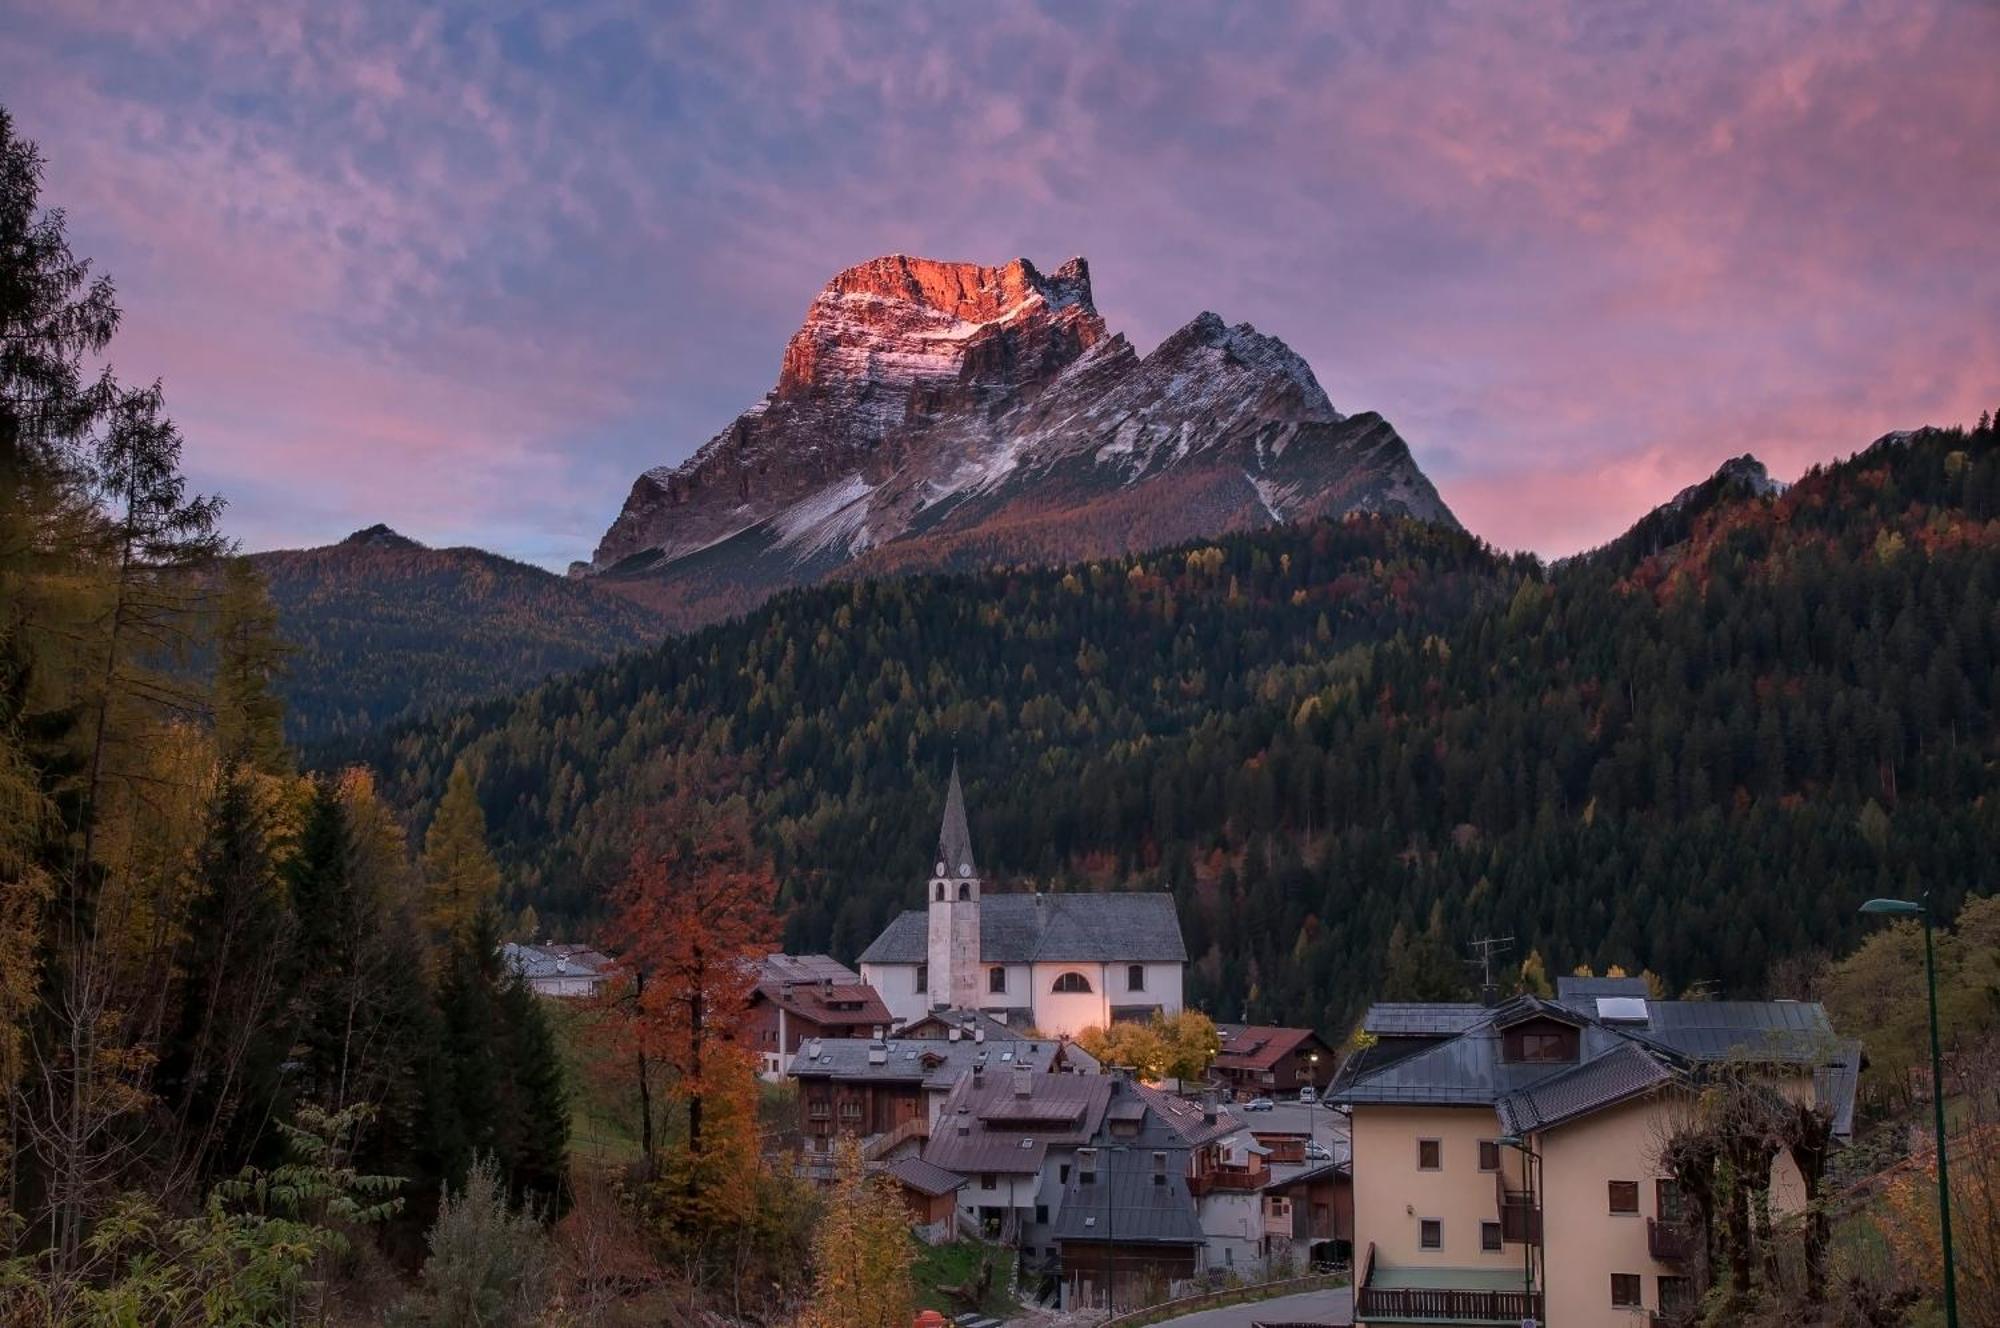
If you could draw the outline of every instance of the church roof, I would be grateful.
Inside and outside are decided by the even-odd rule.
[[[980,959],[982,963],[1084,962],[1186,962],[1187,955],[1172,895],[1165,893],[1114,892],[1046,894],[984,894],[979,901]],[[896,917],[859,958],[863,964],[920,964],[928,960],[928,917],[924,910],[909,910]]]
[[[954,757],[938,848],[938,860],[944,864],[943,873],[958,877],[976,877],[977,873],[971,847],[963,794],[956,757]]]

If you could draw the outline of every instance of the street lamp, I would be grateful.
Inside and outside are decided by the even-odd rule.
[[[1861,913],[1921,917],[1924,935],[1933,1085],[1934,1125],[1936,1134],[1941,1240],[1943,1263],[1945,1308],[1947,1328],[1958,1328],[1957,1306],[1950,1210],[1946,1127],[1942,1073],[1932,919],[1926,891],[1920,902],[1881,898],[1871,899],[1861,906]]]
[[[1526,1222],[1535,1228],[1534,1234],[1539,1238],[1540,1230],[1535,1210],[1535,1186],[1533,1168],[1538,1159],[1529,1140],[1521,1135],[1502,1135],[1495,1143],[1517,1150],[1523,1155],[1523,1176],[1528,1204]],[[1524,1229],[1522,1236],[1524,1267],[1524,1286],[1523,1325],[1531,1322],[1534,1315],[1534,1282],[1533,1255],[1536,1242],[1529,1241],[1529,1232]],[[1504,1195],[1504,1172],[1500,1181]],[[1504,1204],[1501,1215],[1504,1224]]]

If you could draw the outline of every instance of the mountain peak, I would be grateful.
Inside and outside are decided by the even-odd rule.
[[[1705,489],[1715,485],[1717,491],[1732,491],[1755,497],[1775,496],[1783,492],[1789,485],[1772,478],[1764,464],[1752,454],[1747,453],[1724,461],[1709,478],[1681,491],[1665,505],[1676,510],[1685,507]]]
[[[419,542],[402,535],[384,523],[378,523],[369,527],[358,530],[340,542],[342,546],[410,549],[419,549],[425,547]]]

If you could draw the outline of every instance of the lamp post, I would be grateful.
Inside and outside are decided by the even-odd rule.
[[[1930,1045],[1933,1080],[1934,1127],[1936,1135],[1941,1244],[1943,1264],[1946,1328],[1958,1328],[1958,1321],[1949,1191],[1947,1133],[1944,1103],[1932,918],[1927,890],[1919,902],[1880,898],[1870,900],[1861,906],[1862,913],[1920,917],[1923,925],[1928,996]]]
[[[1500,1145],[1515,1149],[1523,1155],[1523,1176],[1528,1202],[1527,1221],[1535,1227],[1535,1236],[1540,1236],[1539,1224],[1535,1217],[1535,1187],[1533,1168],[1538,1159],[1529,1140],[1522,1135],[1502,1135],[1496,1142]],[[1534,1306],[1535,1286],[1533,1256],[1536,1242],[1530,1243],[1528,1230],[1523,1230],[1524,1285],[1525,1301],[1523,1308],[1523,1325],[1534,1321]],[[1504,1238],[1504,1208],[1502,1213]],[[1504,1188],[1504,1173],[1501,1182]]]

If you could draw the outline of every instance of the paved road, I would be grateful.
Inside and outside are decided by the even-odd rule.
[[[1161,1322],[1156,1328],[1248,1328],[1256,1322],[1348,1325],[1352,1323],[1352,1289],[1343,1287],[1275,1298],[1259,1302],[1203,1311]]]

